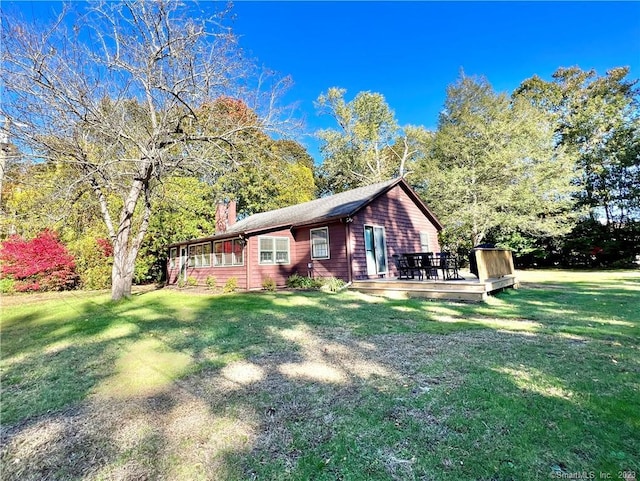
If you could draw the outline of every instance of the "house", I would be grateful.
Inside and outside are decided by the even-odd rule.
[[[240,289],[260,289],[265,278],[271,278],[280,286],[285,285],[287,278],[294,273],[316,277],[334,276],[348,282],[356,280],[390,277],[398,275],[391,256],[407,252],[439,252],[438,233],[443,227],[440,222],[404,179],[398,178],[296,205],[253,215],[235,222],[235,205],[231,204],[217,212],[217,233],[212,236],[176,243],[169,246],[167,283],[174,284],[180,279],[195,278],[199,284],[204,284],[209,276],[215,277],[219,286],[234,276]]]

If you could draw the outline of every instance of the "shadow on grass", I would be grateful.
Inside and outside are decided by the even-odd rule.
[[[251,354],[251,349],[267,345],[272,349],[287,349],[288,345],[275,334],[278,329],[300,323],[315,327],[333,327],[350,330],[359,335],[417,332],[440,334],[487,328],[581,336],[590,339],[617,341],[636,339],[638,326],[632,321],[640,310],[640,301],[626,290],[601,285],[598,297],[582,289],[593,283],[575,283],[560,290],[526,289],[505,292],[487,305],[476,305],[414,301],[385,301],[380,299],[354,296],[326,296],[314,293],[298,294],[254,294],[197,299],[196,303],[167,302],[159,295],[115,303],[107,302],[87,302],[62,312],[39,316],[34,311],[10,318],[3,326],[3,358],[13,359],[4,374],[5,385],[19,387],[25,376],[39,371],[39,365],[52,374],[44,377],[54,383],[64,374],[69,377],[70,366],[87,377],[78,381],[85,389],[75,389],[73,379],[69,383],[74,399],[81,399],[84,391],[91,388],[97,379],[109,374],[109,369],[123,344],[151,336],[160,340],[172,349],[187,353],[197,363],[216,363],[223,354]],[[58,405],[64,405],[65,397],[63,388]],[[92,366],[101,365],[97,377]],[[13,421],[13,415],[4,418]]]
[[[35,306],[3,320],[3,464],[10,467],[6,479],[178,477],[185,479],[337,479],[411,479],[423,476],[441,479],[530,479],[523,472],[546,476],[553,472],[636,467],[638,418],[637,381],[640,372],[637,354],[637,298],[612,284],[600,288],[605,301],[594,297],[593,286],[574,283],[561,289],[540,287],[505,292],[485,305],[420,301],[390,301],[348,292],[333,296],[316,293],[249,294],[211,297],[171,291],[152,292],[120,303],[98,300],[41,312]]]

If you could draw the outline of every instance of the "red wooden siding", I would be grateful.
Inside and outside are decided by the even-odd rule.
[[[320,224],[312,226],[298,228],[295,232],[296,244],[297,270],[300,275],[307,275],[308,269],[308,263],[313,263],[313,268],[312,273],[313,277],[336,277],[346,281],[348,280],[348,263],[346,253],[346,240],[345,224],[341,222],[336,222],[329,224]],[[327,227],[329,235],[329,259],[311,259],[311,253],[310,233],[312,229]]]
[[[196,279],[198,285],[206,285],[206,281],[209,276],[216,277],[216,286],[221,287],[232,277],[236,277],[238,284],[238,288],[242,289],[246,289],[246,247],[245,249],[245,264],[242,266],[213,266],[213,252],[211,255],[211,266],[207,267],[197,267],[189,266],[186,271],[187,278],[190,277]],[[180,272],[179,273],[180,259],[178,256],[175,260],[175,265],[174,269],[168,268],[167,280],[168,284],[176,284],[179,278]],[[181,248],[178,248],[178,255],[179,257]]]
[[[420,232],[428,232],[429,240],[429,251],[436,252],[440,251],[437,229],[414,202],[400,185],[396,185],[386,194],[379,197],[357,214],[350,225],[353,279],[368,279],[364,243],[364,225],[370,225],[381,226],[385,228],[387,255],[387,264],[390,276],[396,276],[397,272],[391,255],[409,252],[419,252],[423,250],[420,243]]]
[[[295,271],[296,260],[295,255],[295,241],[289,229],[282,229],[284,230],[275,231],[263,234],[268,237],[285,237],[289,238],[289,264],[281,264],[259,265],[259,238],[262,236],[255,236],[248,238],[248,249],[245,250],[245,254],[248,253],[250,265],[250,270],[249,289],[261,288],[264,280],[268,277],[274,280],[278,286],[284,286],[288,277]]]
[[[346,280],[348,276],[348,266],[345,251],[345,226],[340,222],[313,226],[296,228],[292,233],[289,229],[271,232],[265,236],[276,237],[288,237],[290,244],[290,264],[259,265],[259,236],[254,236],[248,239],[248,254],[250,258],[251,270],[249,288],[261,288],[264,280],[269,277],[275,281],[278,286],[284,286],[288,277],[295,273],[303,276],[310,275],[308,264],[312,262],[313,266],[311,274],[315,277],[325,277],[334,276]],[[319,227],[329,227],[329,239],[330,259],[311,259],[310,230]]]
[[[216,278],[216,287],[223,287],[230,278],[235,277],[237,281],[237,285],[239,289],[246,289],[246,265],[244,266],[226,266],[202,268],[189,268],[186,274],[194,277],[198,280],[198,284],[206,285],[206,280],[208,276],[212,276]]]

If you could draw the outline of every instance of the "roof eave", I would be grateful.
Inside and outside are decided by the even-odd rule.
[[[280,224],[253,230],[247,230],[245,233],[246,236],[254,236],[263,233],[277,231],[277,230],[292,229],[313,225],[336,222],[348,217],[352,217],[352,214],[342,214],[338,216],[318,217],[303,222],[295,223]]]
[[[204,242],[220,240],[230,238],[245,237],[250,237],[270,232],[288,229],[298,228],[316,224],[329,223],[340,221],[345,218],[352,216],[354,214],[349,214],[347,215],[334,216],[323,218],[318,218],[300,223],[295,224],[289,223],[270,226],[257,229],[241,231],[240,232],[222,233],[214,235],[195,239],[191,239],[173,243],[168,245],[168,248],[177,247],[189,244],[196,244]]]
[[[211,241],[226,239],[231,238],[246,237],[247,233],[243,231],[239,231],[241,232],[222,233],[204,237],[194,239],[190,239],[172,243],[167,246],[168,248],[177,247],[190,244],[196,244],[204,242]]]

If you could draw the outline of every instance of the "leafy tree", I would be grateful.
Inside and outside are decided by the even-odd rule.
[[[78,275],[80,287],[84,289],[108,289],[111,284],[111,271],[113,259],[112,257],[113,251],[112,245],[108,239],[87,232],[68,244],[68,248],[74,257],[76,262],[76,271]]]
[[[1,237],[5,238],[14,234],[19,234],[26,237],[33,237],[46,228],[51,228],[59,232],[64,223],[62,221],[66,214],[72,211],[71,198],[78,198],[79,192],[75,189],[69,186],[64,169],[52,163],[41,163],[23,162],[11,166],[7,170],[5,181],[3,197],[3,214],[0,218]],[[80,210],[85,216],[87,213],[85,204]],[[76,223],[71,220],[70,225]]]
[[[172,177],[165,180],[155,193],[157,197],[155,210],[150,219],[147,237],[143,243],[135,266],[135,277],[137,282],[159,281],[164,277],[167,254],[167,245],[187,239],[202,237],[215,234],[215,222],[216,200],[215,189],[209,184],[194,177]]]
[[[629,69],[625,67],[613,68],[600,78],[594,70],[584,71],[576,67],[557,69],[551,82],[546,82],[538,77],[525,80],[515,94],[530,99],[536,106],[553,114],[557,120],[558,143],[576,154],[580,170],[578,197],[582,204],[590,208],[591,216],[602,216],[607,225],[640,218],[640,114],[637,81],[627,80]]]
[[[281,179],[278,180],[279,190],[277,200],[277,205],[273,208],[279,208],[297,204],[309,201],[315,198],[316,189],[313,170],[308,167],[303,163],[297,163],[291,164],[287,163],[283,167]]]
[[[407,169],[407,161],[414,152],[410,148],[414,137],[419,137],[425,130],[417,127],[400,129],[393,113],[382,94],[365,91],[358,93],[352,101],[348,102],[343,98],[347,90],[333,87],[319,96],[316,105],[319,111],[333,117],[338,125],[339,129],[326,129],[318,132],[318,137],[322,140],[321,151],[324,157],[321,175],[322,189],[328,192],[339,192],[389,179],[395,176],[404,176]]]
[[[275,156],[283,160],[289,164],[299,164],[313,171],[315,167],[314,161],[307,151],[302,145],[295,141],[287,139],[274,140],[271,146],[271,150]]]
[[[635,256],[639,253],[640,241],[640,222],[630,221],[621,226],[614,229],[598,220],[587,218],[581,220],[573,230],[562,241],[559,248],[560,254],[559,261],[564,265],[574,266],[578,265],[594,267],[602,266],[625,267],[637,267]]]
[[[231,198],[237,201],[237,211],[239,216],[245,216],[308,201],[314,198],[316,187],[313,168],[313,160],[301,145],[291,140],[274,140],[260,130],[244,134],[249,137],[242,147],[236,149],[235,155],[237,159],[241,159],[237,168],[222,175],[216,185],[217,197],[221,199]]]
[[[59,233],[60,241],[64,243],[74,258],[80,287],[88,289],[105,289],[111,286],[112,249],[100,212],[90,193],[78,188],[69,188],[68,166],[51,162],[31,164],[22,163],[14,166],[7,172],[10,181],[6,184],[4,204],[5,214],[0,222],[4,235],[17,234],[29,238],[46,229],[52,229]],[[109,252],[105,251],[107,243]]]
[[[274,180],[278,186],[278,193],[275,204],[270,208],[279,208],[309,201],[315,198],[317,187],[315,177],[315,164],[313,159],[302,145],[292,140],[281,139],[273,141],[270,148],[271,153],[277,161],[275,171],[277,175]],[[263,208],[259,211],[270,210]]]
[[[633,242],[638,233],[633,234],[640,222],[640,113],[637,80],[628,80],[629,69],[625,67],[612,68],[603,76],[598,76],[594,70],[584,71],[577,67],[558,69],[553,75],[552,81],[547,82],[536,76],[524,81],[514,94],[556,118],[556,144],[572,153],[577,160],[575,196],[579,203],[587,209],[588,218],[583,220],[585,224],[570,236],[573,249],[586,241],[585,233],[593,232],[593,238],[587,241],[582,255],[588,257],[594,246],[603,250],[602,258],[609,262],[639,253],[639,246]],[[596,222],[604,222],[604,228],[593,228]]]
[[[246,62],[237,47],[234,35],[223,25],[224,13],[207,18],[195,15],[191,6],[165,0],[154,2],[125,0],[118,2],[99,2],[75,5],[80,11],[66,10],[54,25],[45,29],[8,17],[5,10],[2,17],[2,59],[0,75],[4,90],[2,114],[14,121],[12,134],[16,144],[35,157],[69,167],[73,184],[87,186],[99,208],[113,248],[112,299],[130,295],[136,258],[147,233],[154,207],[154,191],[165,178],[182,173],[220,172],[234,167],[234,147],[244,142],[243,133],[274,124],[274,97],[287,82],[275,82],[273,89],[264,90],[264,82],[257,88],[253,67]],[[255,117],[225,117],[223,122],[217,117],[214,100],[219,98],[255,99]]]
[[[559,235],[570,229],[573,222],[571,192],[572,160],[564,151],[555,147],[552,119],[526,102],[495,93],[486,79],[469,77],[462,74],[458,81],[448,88],[444,107],[428,153],[421,162],[422,168],[415,181],[446,227],[445,237],[451,245],[468,247],[481,243],[492,232],[526,233],[532,235]]]
[[[270,157],[251,164],[247,164],[221,179],[219,188],[227,192],[233,192],[233,196],[237,202],[237,212],[240,217],[288,206],[312,200],[315,194],[315,183],[312,170],[302,164],[290,164],[280,159]]]
[[[20,291],[60,290],[72,288],[76,282],[75,261],[73,257],[59,240],[56,233],[52,231],[46,230],[31,240],[26,240],[19,236],[13,236],[3,242],[0,246],[0,273],[3,278],[12,278],[15,282],[15,290]]]
[[[19,152],[16,146],[10,141],[8,133],[10,129],[11,120],[4,118],[3,128],[0,132],[0,212],[2,212],[3,198],[3,190],[4,182],[7,170],[15,161],[18,156],[19,158]]]

